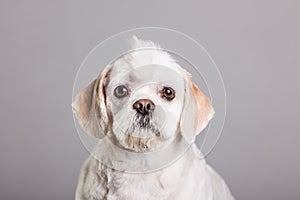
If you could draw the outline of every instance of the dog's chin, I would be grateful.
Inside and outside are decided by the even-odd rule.
[[[125,144],[124,147],[128,150],[136,152],[147,152],[152,151],[158,148],[160,138],[156,136],[148,137],[149,138],[136,137],[131,135],[127,135],[125,140]]]
[[[158,130],[154,128],[151,129],[140,127],[133,131],[129,129],[125,132],[125,136],[122,141],[118,141],[124,149],[131,151],[138,152],[148,152],[156,150],[160,145],[161,141],[160,134],[159,130]]]

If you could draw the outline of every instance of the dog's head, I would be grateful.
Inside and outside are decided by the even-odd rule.
[[[157,45],[150,41],[140,40],[134,37],[132,51],[127,54],[122,56],[104,69],[100,76],[79,93],[72,104],[73,109],[78,120],[83,129],[94,137],[100,138],[105,135],[110,138],[116,144],[128,150],[139,152],[150,151],[166,145],[178,137],[183,136],[186,140],[190,141],[194,139],[196,134],[200,133],[206,126],[211,118],[213,117],[214,111],[209,100],[198,88],[191,80],[191,75],[178,65],[174,59]]]

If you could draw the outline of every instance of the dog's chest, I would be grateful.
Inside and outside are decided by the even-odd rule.
[[[195,199],[194,196],[198,194],[200,185],[205,185],[206,180],[204,174],[204,163],[197,161],[193,155],[186,155],[168,167],[158,171],[150,173],[132,174],[134,173],[126,173],[108,168],[99,163],[96,172],[97,176],[93,180],[97,179],[99,181],[93,181],[92,191],[90,191],[94,197],[110,200],[126,200],[155,199]],[[207,193],[207,191],[203,191],[202,194]],[[188,154],[192,154],[192,149],[191,152],[187,152]]]
[[[150,173],[141,175],[142,174],[132,174],[122,173],[108,170],[107,173],[107,199],[133,199],[131,200],[140,199],[166,199],[170,192],[161,182],[160,177],[161,179],[161,172]]]

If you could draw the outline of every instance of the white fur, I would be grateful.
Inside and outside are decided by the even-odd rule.
[[[76,200],[98,199],[123,200],[165,199],[172,200],[229,200],[233,199],[229,190],[222,178],[208,165],[206,163],[201,154],[194,144],[180,159],[170,166],[156,172],[140,174],[135,174],[125,173],[108,168],[103,165],[91,156],[85,163],[82,169],[77,190]]]
[[[117,145],[124,149],[141,153],[145,151],[160,151],[161,148],[167,146],[177,137],[177,134],[184,134],[184,130],[180,129],[183,122],[181,118],[186,104],[186,99],[188,87],[186,73],[169,54],[165,52],[156,44],[150,41],[139,40],[134,36],[132,46],[133,51],[116,60],[112,65],[105,91],[106,95],[107,109],[112,116],[114,121],[106,134],[116,139]],[[220,176],[206,163],[197,147],[193,144],[187,150],[182,157],[169,166],[153,172],[146,173],[129,173],[115,170],[114,167],[118,169],[122,165],[126,164],[126,159],[122,160],[121,163],[115,162],[114,153],[112,149],[108,147],[104,153],[114,168],[108,167],[93,156],[89,157],[83,166],[81,172],[76,193],[76,200],[96,200],[105,199],[134,200],[153,199],[186,200],[231,200],[233,198],[227,186]],[[151,99],[156,106],[151,123],[152,123],[159,129],[161,135],[157,136],[152,131],[139,129],[130,130],[135,112],[132,108],[133,103],[139,99]],[[173,101],[169,102],[159,96],[159,91],[165,86],[171,86],[176,92],[176,97]],[[113,93],[115,87],[125,84],[129,89],[130,96],[120,99],[116,98]],[[195,110],[197,106],[193,105],[188,111],[189,121],[194,120],[196,114]],[[139,142],[128,144],[128,139],[125,134],[129,134],[135,138],[139,139]],[[210,109],[205,124],[212,118],[213,113],[213,109]],[[199,128],[189,128],[189,130],[194,133],[194,138]],[[194,126],[194,122],[184,126]],[[141,145],[144,140],[145,144]]]

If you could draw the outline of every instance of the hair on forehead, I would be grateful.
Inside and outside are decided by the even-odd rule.
[[[150,40],[139,39],[138,37],[134,35],[131,39],[130,42],[131,50],[130,48],[130,53],[123,57],[124,61],[133,66],[141,66],[157,64],[155,65],[161,65],[175,69],[179,69],[180,67],[177,63],[177,61],[165,50],[161,48],[160,44],[154,42]]]

